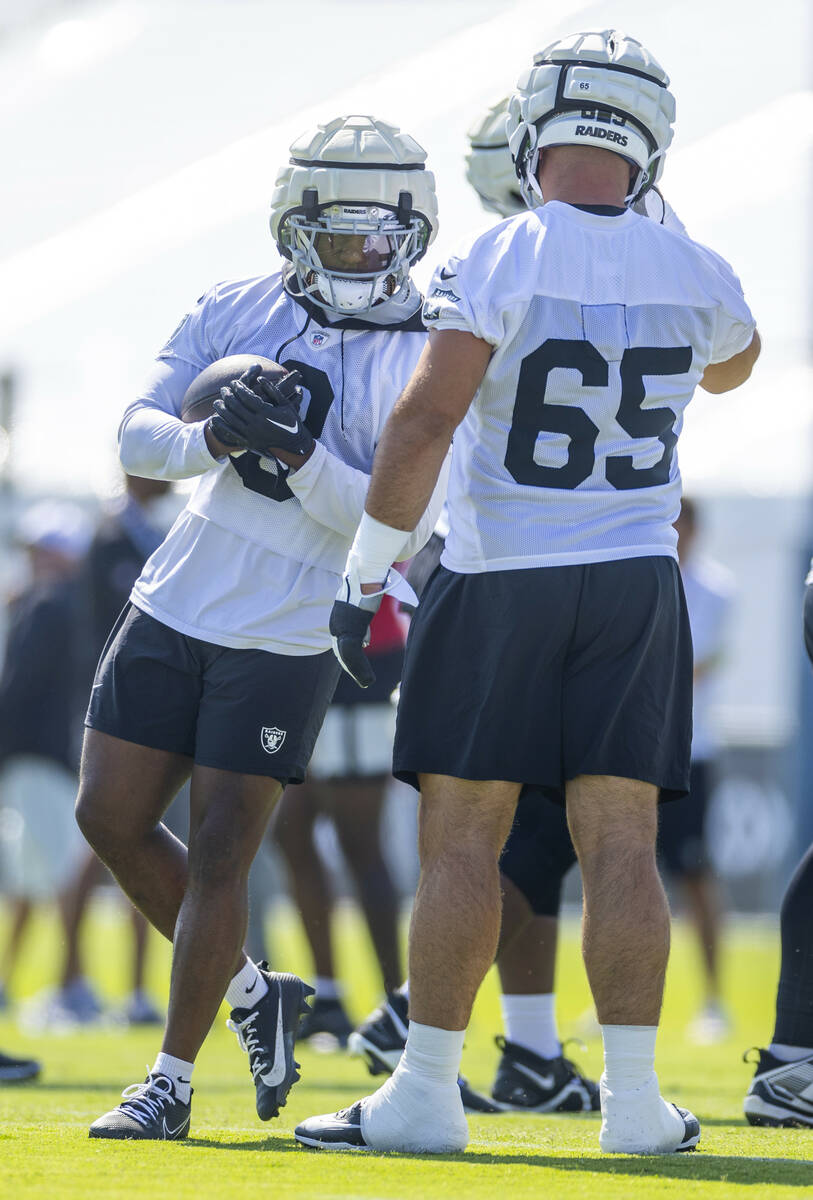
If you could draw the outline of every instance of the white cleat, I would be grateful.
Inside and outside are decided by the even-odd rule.
[[[657,1080],[653,1074],[651,1083],[635,1090],[613,1093],[607,1086],[602,1076],[600,1085],[602,1122],[599,1138],[600,1147],[604,1152],[649,1155],[675,1153],[694,1149],[700,1140],[700,1124],[692,1113],[664,1100],[660,1095]]]
[[[429,1086],[418,1084],[400,1066],[378,1091],[339,1113],[309,1118],[295,1128],[297,1142],[311,1148],[341,1150],[396,1151],[412,1153],[456,1153],[465,1150],[468,1140],[468,1128],[458,1085]]]

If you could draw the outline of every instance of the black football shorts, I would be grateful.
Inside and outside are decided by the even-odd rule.
[[[563,802],[565,782],[583,774],[608,775],[645,781],[660,787],[662,800],[686,794],[689,782],[693,658],[688,616],[677,562],[665,555],[589,564],[465,574],[439,567],[428,583],[411,626],[406,650],[394,751],[394,775],[416,786],[418,773],[433,773],[465,779],[514,781],[543,788]]]
[[[127,741],[188,756],[197,764],[244,774],[270,776],[282,782],[301,782],[341,670],[333,652],[291,657],[257,649],[226,648],[179,633],[129,604],[114,627],[97,669],[85,723],[89,727]]]

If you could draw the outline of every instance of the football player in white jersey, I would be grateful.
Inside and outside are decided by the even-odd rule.
[[[248,1054],[262,1120],[276,1115],[297,1078],[292,1042],[308,988],[294,976],[272,974],[243,956],[248,869],[283,786],[301,781],[338,676],[327,630],[330,605],[365,500],[375,444],[425,342],[418,292],[409,278],[410,267],[425,251],[437,230],[434,182],[422,147],[396,127],[367,116],[349,116],[311,130],[294,143],[272,198],[271,230],[286,263],[281,271],[217,285],[203,295],[163,348],[141,394],[126,410],[120,428],[120,456],[127,472],[148,477],[198,480],[186,508],[142,570],[99,664],[88,713],[77,818],[88,839],[137,906],[174,945],[169,1011],[163,1046],[144,1084],[129,1088],[123,1103],[93,1123],[92,1137],[175,1139],[189,1132],[192,1064],[225,995],[240,1042]],[[306,398],[290,385],[264,388],[253,369],[222,391],[214,417],[188,425],[179,419],[186,388],[208,364],[233,354],[268,356],[300,374]],[[161,816],[186,777],[192,775],[189,853],[161,823]],[[404,555],[413,554],[431,534],[446,490],[443,478]]]
[[[524,793],[500,861],[503,912],[496,963],[502,992],[500,1001],[505,1035],[496,1037],[500,1060],[490,1094],[496,1108],[545,1113],[595,1110],[599,1104],[597,1084],[581,1075],[577,1067],[563,1054],[556,1021],[554,985],[559,909],[564,878],[577,861],[563,807],[544,794],[529,789]],[[486,209],[505,218],[526,210],[504,130],[509,103],[507,96],[482,114],[468,130],[469,149],[466,158],[466,177]],[[363,1055],[372,1074],[393,1070],[404,1047],[408,1029],[408,986],[388,994],[385,1001],[351,1034],[350,1048]],[[432,538],[411,564],[408,577],[419,594],[440,559],[448,527],[444,513]],[[463,1088],[464,1107],[475,1111],[471,1089]]]
[[[361,636],[393,559],[425,506],[454,432],[455,447],[449,491],[450,531],[440,569],[428,584],[409,634],[393,763],[397,775],[419,785],[422,872],[412,918],[409,968],[411,1021],[404,1057],[385,1086],[343,1112],[302,1122],[295,1134],[306,1145],[443,1152],[463,1150],[469,1135],[455,1080],[473,997],[495,953],[500,917],[498,861],[523,784],[562,789],[584,882],[584,956],[605,1043],[600,1144],[606,1152],[666,1153],[692,1148],[700,1138],[697,1118],[662,1099],[653,1064],[669,938],[669,913],[654,858],[658,799],[687,792],[689,769],[692,651],[672,529],[682,490],[675,451],[684,409],[699,383],[710,393],[730,390],[747,380],[760,349],[755,324],[732,270],[714,253],[629,209],[657,181],[671,137],[675,105],[664,70],[639,43],[613,30],[573,35],[538,54],[510,100],[509,139],[523,195],[539,206],[485,233],[436,272],[423,314],[434,331],[379,443],[366,509],[330,621],[344,668],[366,683]]]

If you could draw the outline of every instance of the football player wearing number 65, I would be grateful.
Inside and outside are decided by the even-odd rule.
[[[89,706],[77,816],[83,832],[132,900],[174,946],[168,1019],[162,1048],[145,1082],[127,1089],[125,1100],[90,1127],[93,1137],[155,1139],[184,1138],[189,1130],[192,1065],[225,995],[254,1079],[259,1117],[276,1116],[297,1076],[292,1045],[308,989],[298,978],[259,968],[241,952],[247,917],[247,872],[284,785],[301,782],[339,675],[328,632],[329,609],[363,508],[375,445],[425,343],[420,296],[408,274],[436,234],[435,186],[422,147],[395,127],[363,115],[335,119],[297,138],[272,198],[271,230],[285,261],[282,271],[217,285],[205,293],[167,341],[140,396],[126,409],[120,430],[120,456],[127,472],[151,478],[198,478],[187,507],[145,566],[101,658]],[[186,425],[180,418],[183,397],[193,380],[218,359],[255,354],[299,375],[304,392],[286,375],[287,390],[267,386],[254,368],[222,389],[213,416]],[[160,822],[169,802],[191,774],[189,853]],[[429,538],[443,502],[445,473],[403,553],[408,558]]]
[[[653,1061],[669,941],[669,914],[655,859],[657,804],[689,789],[693,651],[674,545],[681,484],[675,450],[684,411],[699,384],[709,392],[724,392],[746,381],[760,349],[754,321],[734,273],[715,253],[630,209],[657,181],[672,134],[674,107],[667,74],[641,44],[613,30],[573,35],[539,53],[511,97],[507,128],[519,185],[532,210],[500,223],[443,264],[434,277],[423,313],[430,330],[427,347],[379,443],[366,507],[330,622],[344,669],[365,680],[361,632],[392,561],[425,508],[454,432],[455,444],[448,499],[450,530],[439,567],[425,588],[407,644],[394,752],[394,774],[420,788],[421,877],[412,918],[409,955],[410,1025],[404,1055],[383,1088],[340,1113],[303,1121],[295,1134],[305,1145],[442,1152],[463,1150],[469,1133],[455,1080],[474,994],[494,957],[500,928],[499,859],[524,784],[549,789],[564,801],[584,884],[584,957],[604,1037],[600,1146],[607,1152],[668,1153],[696,1146],[701,1131],[692,1114],[661,1098]]]

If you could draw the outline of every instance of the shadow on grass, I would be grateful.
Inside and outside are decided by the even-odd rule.
[[[234,1141],[217,1138],[191,1137],[184,1140],[181,1144],[184,1148],[195,1149],[216,1149],[241,1151],[278,1152],[285,1153],[300,1149],[298,1143],[289,1135],[273,1135],[257,1140]]]
[[[572,1157],[541,1154],[496,1154],[473,1151],[461,1155],[447,1156],[448,1160],[476,1166],[522,1165],[588,1174],[593,1173],[618,1176],[631,1176],[760,1185],[770,1184],[810,1188],[813,1175],[813,1163],[808,1159],[795,1159],[706,1154],[702,1152],[655,1156]],[[417,1155],[409,1156],[430,1160],[439,1156]]]
[[[528,1153],[495,1154],[473,1150],[459,1155],[386,1155],[419,1161],[446,1162],[467,1166],[523,1166],[580,1173],[649,1178],[663,1178],[756,1185],[780,1185],[810,1188],[813,1175],[813,1163],[808,1159],[769,1158],[706,1154],[702,1152],[646,1157],[629,1156],[583,1157]],[[235,1141],[216,1138],[189,1138],[182,1145],[192,1149],[213,1149],[241,1151],[318,1153],[330,1157],[330,1153],[301,1147],[288,1133],[256,1140]],[[355,1155],[360,1162],[376,1163],[378,1155],[365,1153]],[[341,1151],[343,1158],[354,1153]]]

